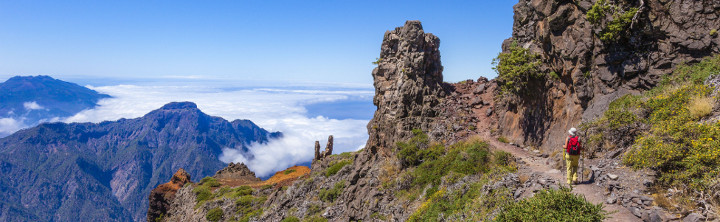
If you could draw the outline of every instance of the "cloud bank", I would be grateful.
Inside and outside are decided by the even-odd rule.
[[[223,149],[220,160],[224,162],[243,162],[260,177],[264,177],[297,164],[311,161],[314,155],[314,141],[319,140],[323,145],[329,135],[334,135],[334,152],[338,153],[357,150],[363,147],[367,139],[366,119],[332,119],[322,116],[307,116],[305,105],[320,103],[329,103],[351,99],[372,102],[373,91],[369,89],[347,88],[324,89],[299,87],[291,88],[253,88],[231,89],[218,87],[185,85],[181,86],[166,85],[162,86],[116,85],[117,86],[87,87],[99,92],[111,95],[113,98],[101,100],[97,108],[83,111],[71,117],[53,120],[67,122],[99,122],[107,120],[113,121],[122,118],[137,118],[170,102],[177,101],[190,101],[196,103],[201,110],[209,115],[222,117],[230,121],[237,119],[248,119],[270,131],[281,131],[284,135],[281,139],[271,140],[268,144],[249,143],[249,155],[255,158],[249,159],[239,150],[231,147]],[[0,120],[0,124],[13,125],[11,121],[5,123]]]
[[[21,121],[11,118],[0,118],[0,138],[11,134],[17,131],[26,127]]]
[[[35,101],[31,101],[33,102],[24,102],[23,105],[26,110],[35,110],[44,109],[44,107],[40,105]]]

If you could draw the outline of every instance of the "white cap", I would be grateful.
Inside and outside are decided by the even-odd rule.
[[[575,128],[571,128],[568,132],[570,135],[575,136],[575,135],[577,131],[577,129]]]

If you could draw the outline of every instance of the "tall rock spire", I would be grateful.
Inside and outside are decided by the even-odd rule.
[[[380,56],[377,62],[378,66],[372,72],[374,80],[375,91],[374,104],[378,107],[373,118],[368,125],[368,131],[370,135],[367,146],[371,152],[379,152],[384,153],[389,148],[393,147],[396,142],[409,138],[413,129],[421,129],[426,132],[430,130],[433,121],[428,119],[436,116],[437,112],[433,109],[447,93],[443,86],[442,65],[441,66],[439,47],[440,42],[439,38],[429,33],[425,33],[419,21],[407,21],[404,26],[385,33],[381,48]]]

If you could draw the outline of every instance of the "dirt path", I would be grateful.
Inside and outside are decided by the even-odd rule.
[[[476,135],[490,144],[497,149],[508,152],[524,161],[524,167],[519,167],[518,174],[523,175],[530,175],[535,173],[547,178],[551,178],[564,184],[565,182],[565,170],[556,170],[546,164],[547,158],[536,157],[536,154],[522,149],[516,146],[500,142],[492,135],[490,127],[498,124],[494,116],[489,114],[493,112],[494,102],[494,92],[497,85],[478,81],[476,84],[469,80],[467,83],[459,83],[454,85],[457,94],[455,99],[461,101],[464,99],[469,101],[459,102],[460,106],[470,106],[468,107],[460,107],[456,110],[468,110],[467,115],[473,116],[477,119],[476,124],[476,130],[471,131],[468,136]],[[590,202],[594,204],[603,203],[607,212],[613,212],[606,221],[642,221],[626,208],[617,204],[605,205],[605,188],[599,186],[592,183],[584,183],[574,187],[573,193],[582,195]],[[483,104],[470,102],[469,98],[479,99],[486,102],[481,103]]]
[[[480,137],[496,148],[510,153],[516,157],[521,158],[525,163],[528,166],[518,171],[521,175],[523,173],[527,174],[536,173],[547,176],[563,183],[565,182],[565,171],[563,170],[558,171],[545,164],[546,158],[535,157],[534,155],[516,146],[500,142],[495,138],[491,136],[489,132],[485,132],[478,135]],[[633,221],[642,221],[641,219],[636,217],[626,208],[616,204],[605,205],[604,188],[591,183],[586,183],[575,186],[572,192],[574,193],[583,195],[590,202],[594,204],[603,203],[607,212],[615,212],[610,215],[611,218],[604,220],[607,221],[616,221],[620,222]],[[521,172],[524,170],[529,172]]]

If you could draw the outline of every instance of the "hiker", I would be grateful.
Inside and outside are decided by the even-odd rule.
[[[578,174],[578,165],[580,154],[582,147],[579,140],[578,136],[576,134],[578,129],[572,128],[568,131],[569,135],[566,141],[564,147],[565,151],[563,156],[566,162],[567,170],[567,184],[577,184],[578,177],[577,172]]]

